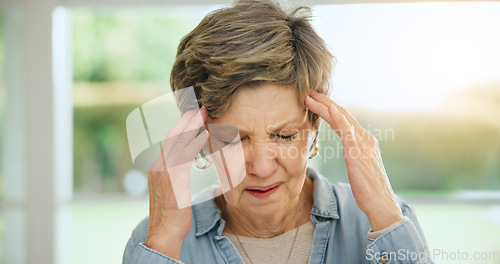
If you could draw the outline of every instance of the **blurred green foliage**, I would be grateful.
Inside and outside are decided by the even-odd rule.
[[[123,175],[129,170],[133,168],[133,165],[130,156],[126,134],[125,120],[128,114],[138,106],[134,105],[100,105],[102,106],[82,107],[74,107],[74,191],[78,193],[90,193],[98,191],[114,192],[118,192],[122,190],[122,183]]]
[[[73,31],[74,49],[74,82],[145,81],[168,80],[170,69],[175,58],[177,47],[181,37],[193,27],[193,19],[166,16],[165,12],[148,10],[144,13],[128,9],[110,10],[77,9],[74,13],[74,27]]]
[[[352,113],[364,128],[371,132],[378,139],[385,168],[395,190],[429,190],[450,191],[460,189],[485,189],[496,190],[500,189],[500,83],[492,82],[486,82],[468,88],[449,97],[447,101],[439,111],[431,112],[388,112],[372,111],[364,109],[353,109]],[[327,138],[320,143],[323,149],[320,153],[332,156],[328,149],[341,150],[335,152],[335,156],[327,161],[320,157],[318,164],[322,173],[329,176],[331,180],[347,182],[347,173],[343,157],[340,140],[327,133],[332,131],[323,123],[320,138]]]
[[[102,83],[110,83],[123,82],[132,83],[153,82],[168,83],[169,75],[181,37],[191,30],[197,23],[193,17],[172,16],[172,10],[134,9],[75,9],[73,13],[73,43],[74,83],[81,83]],[[126,117],[133,109],[143,103],[144,96],[138,96],[135,102],[126,98],[135,97],[124,93],[142,92],[142,94],[158,94],[158,90],[141,87],[135,90],[125,89],[104,94],[90,91],[82,94],[91,98],[83,98],[83,101],[96,101],[92,104],[81,104],[82,98],[74,98],[74,189],[76,193],[110,192],[122,191],[122,180],[125,173],[133,167],[128,148],[125,124]],[[98,86],[99,90],[106,90],[105,86]],[[162,92],[169,90],[166,84]],[[138,89],[148,89],[139,92]]]
[[[366,110],[359,110],[352,112],[366,129],[369,124],[372,130],[394,131],[386,134],[394,135],[394,137],[378,137],[381,152],[387,173],[395,190],[399,191],[410,190],[431,190],[450,191],[460,189],[500,189],[500,127],[472,119],[451,119],[445,115],[433,113],[386,113],[382,112],[366,114]],[[320,157],[319,167],[322,173],[329,176],[331,180],[347,182],[347,173],[341,149],[340,154],[330,159],[326,162]],[[338,149],[341,141],[337,138],[333,140],[320,142],[323,149],[330,148]],[[324,125],[321,130],[329,130]]]

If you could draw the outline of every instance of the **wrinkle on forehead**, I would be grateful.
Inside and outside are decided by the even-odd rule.
[[[215,120],[215,123],[223,123],[230,124],[249,134],[255,134],[268,133],[272,128],[276,128],[289,121],[287,127],[291,125],[302,125],[307,117],[306,112],[302,111],[301,107],[297,99],[296,91],[291,87],[287,87],[271,84],[260,84],[262,85],[251,87],[243,87],[239,89],[230,108],[220,117]],[[289,115],[297,115],[296,119]]]

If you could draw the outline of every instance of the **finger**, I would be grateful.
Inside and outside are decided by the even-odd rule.
[[[190,179],[189,172],[192,162],[196,155],[196,154],[200,152],[206,144],[208,140],[208,132],[204,131],[194,139],[188,147],[180,155],[183,162],[176,164],[168,164],[164,166],[168,172],[168,178],[166,188],[169,190],[165,193],[176,196],[172,201],[177,201],[172,206],[167,205],[168,208],[182,208],[190,205],[190,200],[189,183]],[[161,177],[149,177],[150,191],[158,187],[164,179],[165,174],[156,174],[152,174]],[[163,162],[169,162],[164,159]],[[164,156],[160,154],[160,156]]]
[[[332,123],[332,119],[328,110],[327,106],[318,102],[312,98],[308,96],[305,99],[305,103],[306,107],[312,111],[314,113],[315,113],[325,120],[325,121],[331,125]]]
[[[175,140],[172,140],[180,147],[179,151],[182,151],[182,149],[204,130],[205,130],[204,123],[208,115],[206,108],[202,107],[199,112],[194,115],[181,133],[177,135]]]
[[[179,154],[178,161],[179,163],[173,166],[185,163],[192,163],[197,154],[205,147],[208,141],[208,132],[209,131],[205,130],[202,132],[191,141],[190,141],[189,145],[186,145]]]
[[[344,143],[353,139],[353,136],[355,132],[354,127],[347,119],[336,107],[333,103],[328,107],[328,111],[332,119],[333,123],[333,125],[331,124],[332,128],[336,127],[336,132],[337,132]]]
[[[191,160],[202,150],[207,143],[208,142],[208,138],[209,132],[206,130],[205,130],[202,132],[192,141],[190,146],[192,146],[194,155],[192,156]]]
[[[169,136],[173,136],[182,133],[187,125],[189,124],[191,120],[198,112],[198,110],[196,109],[191,109],[193,110],[186,111],[171,129],[169,130],[168,135]]]
[[[189,188],[190,181],[189,170],[191,168],[193,160],[196,156],[206,144],[208,140],[208,133],[206,130],[193,139],[190,143],[180,154],[178,159],[181,163],[173,164],[167,167],[171,184],[173,189],[178,208],[182,208],[187,207],[191,205],[191,196]]]
[[[169,158],[170,157],[167,161],[167,167],[175,166],[186,163],[190,163],[196,155],[202,149],[204,145],[199,146],[196,144],[205,144],[208,139],[208,131],[204,129],[200,134],[200,127],[204,127],[204,120],[203,116],[207,118],[208,114],[206,109],[202,108],[198,114],[191,118],[191,122],[187,125],[182,133],[171,138],[167,141],[169,145],[165,148],[164,152],[170,152]],[[200,142],[200,140],[205,142]]]
[[[356,127],[356,129],[363,129],[359,123],[357,121],[348,111],[324,94],[316,92],[312,92],[310,95],[313,99],[328,107],[332,104],[336,107],[338,111],[344,115],[349,122],[350,123]]]
[[[208,112],[205,107],[202,107],[199,112],[195,109],[185,112],[181,118],[169,131],[166,137],[161,146],[160,153],[156,159],[150,167],[150,171],[165,171],[167,167],[166,162],[175,163],[179,163],[171,158],[167,158],[174,149],[177,151],[181,151],[184,146],[175,146],[178,142],[180,135],[186,137],[185,144],[186,144],[193,138],[198,134],[199,129],[193,130],[184,131],[190,123],[190,122],[194,117],[197,122],[192,122],[201,126],[208,116]],[[201,119],[201,125],[199,124]],[[195,117],[198,115],[197,119]]]
[[[308,96],[305,102],[309,109],[317,114],[325,120],[335,131],[340,136],[339,132],[342,131],[351,129],[351,125],[342,113],[340,113],[334,104],[330,104],[326,105],[323,103],[319,102],[312,98]]]
[[[184,130],[187,131],[191,130],[195,130],[199,131],[201,127],[203,127],[206,120],[208,116],[208,112],[205,107],[201,107],[199,112],[198,112],[191,118],[189,123],[186,126]],[[199,133],[195,134],[198,135],[198,134]]]
[[[169,174],[156,174],[152,171],[149,175],[149,183],[150,193],[154,190],[158,190],[159,186],[164,186],[167,191],[163,193],[161,191],[166,190],[160,187],[160,192],[157,196],[167,195],[166,204],[166,208],[184,208],[191,205],[191,194],[189,190],[190,178],[189,172],[192,162],[195,157],[207,143],[208,139],[208,131],[204,130],[201,134],[194,138],[188,147],[183,150],[179,159],[184,161],[177,164],[164,164],[163,166],[168,173]],[[162,154],[160,154],[164,163],[167,162]],[[168,179],[164,177],[168,175]],[[150,203],[152,202],[150,195]]]
[[[169,156],[171,151],[175,150],[180,151],[195,137],[199,134],[200,127],[203,127],[205,121],[208,115],[208,112],[205,107],[202,107],[199,112],[195,109],[186,112],[176,124],[172,127],[168,133],[166,138],[163,143],[162,150],[165,156]]]

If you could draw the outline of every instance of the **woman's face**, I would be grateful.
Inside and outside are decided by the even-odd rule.
[[[227,179],[220,179],[226,202],[230,205],[249,214],[268,215],[284,210],[293,199],[297,198],[301,191],[304,183],[306,166],[309,155],[309,148],[312,142],[311,135],[312,123],[307,119],[307,114],[299,104],[296,92],[293,88],[268,83],[253,87],[245,87],[239,88],[230,109],[219,118],[207,120],[212,147],[216,144],[222,146],[224,158],[217,157],[214,160],[220,176],[229,174],[230,184]],[[234,138],[235,131],[239,133],[239,137]]]

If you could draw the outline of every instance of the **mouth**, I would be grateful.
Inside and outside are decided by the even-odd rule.
[[[266,199],[273,193],[281,186],[282,182],[277,183],[266,186],[250,186],[245,189],[245,191],[257,198],[262,199]]]

